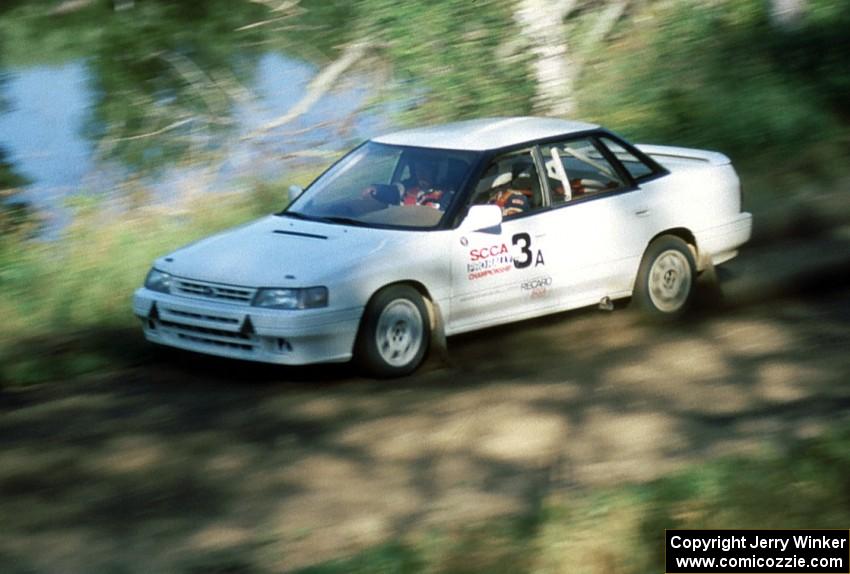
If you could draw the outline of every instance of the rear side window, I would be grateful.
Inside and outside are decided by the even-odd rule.
[[[540,149],[542,154],[551,193],[551,203],[555,205],[584,197],[612,191],[617,191],[626,187],[619,174],[590,138],[580,138],[561,143],[542,145]],[[571,193],[564,193],[567,189]]]
[[[657,171],[655,167],[645,162],[627,150],[619,143],[605,136],[598,138],[621,163],[625,169],[629,172],[633,179],[638,180],[656,174]]]

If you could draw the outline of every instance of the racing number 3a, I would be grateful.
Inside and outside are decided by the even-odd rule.
[[[533,255],[531,248],[531,239],[529,233],[518,233],[512,236],[512,244],[515,246],[520,246],[520,251],[523,257],[520,259],[514,258],[514,266],[518,269],[522,269],[530,266],[534,258],[535,267],[546,264],[543,258],[542,251],[538,250],[536,258]]]
[[[532,261],[532,253],[530,248],[531,244],[531,239],[529,233],[519,233],[512,236],[512,243],[515,247],[522,242],[520,249],[521,253],[524,256],[522,260],[514,259],[514,266],[519,269],[529,267]]]

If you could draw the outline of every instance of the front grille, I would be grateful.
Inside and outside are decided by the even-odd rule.
[[[188,312],[170,308],[164,308],[167,313],[171,315],[192,319],[214,322],[225,324],[239,324],[239,319],[235,318],[222,317],[196,313]]]
[[[249,340],[251,336],[238,332],[233,332],[192,325],[189,325],[160,320],[160,323],[163,327],[170,328],[197,333],[236,339]]]
[[[246,287],[231,286],[227,286],[193,280],[177,279],[174,290],[175,294],[190,296],[213,300],[226,301],[235,303],[250,304],[255,294],[255,289]]]
[[[193,343],[217,347],[223,347],[245,351],[253,352],[259,342],[255,335],[241,332],[236,332],[164,320],[157,322],[157,327],[185,341],[189,341]],[[204,316],[207,321],[211,319]],[[223,317],[218,320],[225,320]]]
[[[181,339],[201,344],[247,351],[253,351],[254,349],[253,345],[246,344],[228,341],[222,341],[179,333],[178,336]]]

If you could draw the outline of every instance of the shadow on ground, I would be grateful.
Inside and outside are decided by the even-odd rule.
[[[349,365],[306,368],[267,367],[175,353],[146,355],[146,364],[117,373],[0,393],[0,505],[4,534],[0,542],[0,566],[4,572],[281,571],[348,554],[410,532],[528,511],[551,489],[648,481],[689,463],[727,454],[752,452],[768,439],[780,448],[792,438],[815,434],[850,407],[850,292],[845,281],[800,283],[798,297],[773,300],[759,306],[724,305],[715,292],[703,291],[703,305],[687,324],[660,326],[645,325],[629,312],[578,311],[450,339],[451,364],[432,362],[414,376],[393,382],[358,378]]]

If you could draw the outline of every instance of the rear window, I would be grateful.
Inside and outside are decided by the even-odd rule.
[[[600,141],[606,146],[635,180],[639,180],[656,173],[655,167],[643,161],[627,150],[619,143],[607,137],[599,137]]]

